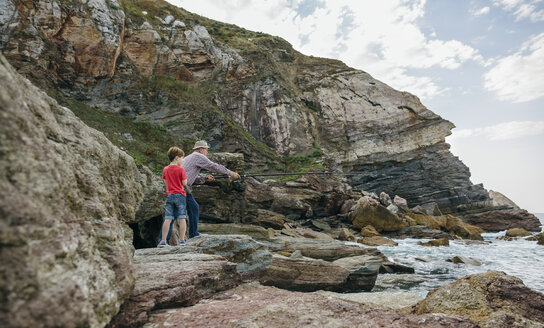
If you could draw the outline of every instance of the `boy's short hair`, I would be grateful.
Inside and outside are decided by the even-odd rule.
[[[183,157],[184,155],[184,151],[181,149],[177,147],[170,147],[167,153],[167,155],[170,161],[172,161],[178,156]]]

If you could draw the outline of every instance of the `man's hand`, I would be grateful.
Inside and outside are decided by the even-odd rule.
[[[210,182],[215,180],[215,179],[212,175],[208,175],[206,179],[207,182]]]
[[[230,174],[230,176],[233,180],[237,180],[240,179],[240,175],[236,172],[232,171]]]

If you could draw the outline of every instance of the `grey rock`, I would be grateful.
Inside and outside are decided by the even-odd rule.
[[[387,207],[392,204],[392,202],[390,196],[384,192],[381,192],[379,196],[380,202],[383,206]]]
[[[0,257],[3,278],[0,282],[2,297],[0,320],[6,326],[16,327],[64,325],[69,326],[104,326],[119,309],[122,302],[128,297],[134,281],[132,266],[132,232],[125,223],[134,221],[139,207],[144,197],[143,178],[132,158],[117,148],[101,133],[85,125],[68,109],[60,105],[15,72],[0,54],[0,103],[3,126],[0,132],[0,170],[5,173],[0,180],[0,208],[2,215],[0,242],[2,249]]]
[[[196,254],[175,254],[161,253],[153,255],[136,254],[135,261],[136,283],[130,297],[122,306],[119,312],[110,323],[108,327],[140,327],[146,323],[152,310],[176,305],[181,306],[187,306],[195,304],[203,298],[207,298],[218,292],[236,287],[241,281],[241,276],[236,270],[236,264],[225,261],[222,257],[216,255]]]
[[[373,256],[364,255],[362,256],[357,256],[342,258],[337,260],[332,263],[340,266],[348,270],[350,274],[347,278],[346,282],[342,285],[341,290],[344,291],[370,291],[374,286],[382,260],[379,256]]]

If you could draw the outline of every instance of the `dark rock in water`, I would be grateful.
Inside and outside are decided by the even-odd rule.
[[[136,276],[136,283],[130,297],[121,307],[119,312],[110,323],[108,327],[140,327],[146,323],[152,310],[168,307],[179,306],[189,306],[195,304],[203,298],[207,298],[218,292],[236,287],[241,281],[241,277],[236,268],[236,264],[228,262],[220,256],[203,254],[177,254],[159,253],[154,255],[148,254],[136,254],[134,261]]]
[[[513,228],[507,230],[505,236],[510,237],[526,237],[531,235],[531,233],[521,228]]]
[[[100,132],[88,127],[68,109],[60,105],[18,74],[0,54],[0,113],[2,124],[0,131],[0,168],[3,173],[0,178],[0,211],[1,215],[0,252],[1,273],[0,286],[0,321],[5,327],[104,326],[118,310],[120,305],[129,294],[134,282],[132,266],[132,232],[126,224],[147,217],[146,211],[139,212],[139,208],[143,201],[147,182],[153,183],[153,175],[147,170],[141,171],[130,156],[116,147]]]
[[[369,246],[396,246],[399,244],[398,243],[390,239],[380,236],[373,236],[371,237],[364,237],[357,240],[358,243],[363,244]]]
[[[402,327],[409,328],[432,327],[474,328],[478,327],[470,319],[447,315],[441,315],[428,314],[419,316],[400,313],[383,307],[366,304],[362,304],[316,293],[305,293],[289,291],[271,287],[254,284],[245,284],[231,290],[220,293],[208,300],[190,307],[173,309],[166,311],[157,311],[152,314],[149,322],[151,326],[166,326],[180,324],[190,327],[230,328],[239,327],[267,327],[271,328],[298,327],[318,328],[325,327],[335,328],[346,327]]]
[[[443,238],[439,239],[431,240],[427,242],[420,242],[417,244],[424,246],[438,247],[439,246],[449,246],[449,240],[445,238]]]
[[[379,270],[379,273],[384,273],[407,274],[411,274],[415,273],[415,269],[411,267],[390,261],[386,258],[382,263]]]
[[[481,266],[481,263],[473,258],[460,256],[456,256],[454,257],[445,261],[450,262],[451,262],[455,264],[467,264],[477,266]]]
[[[437,313],[467,317],[473,320],[483,328],[538,327],[544,327],[544,294],[535,291],[525,286],[519,278],[495,271],[468,276],[429,292],[426,298],[412,308],[412,313],[418,314]]]
[[[528,231],[534,231],[538,232],[541,231],[541,224],[538,218],[525,210],[517,210],[511,209],[509,210],[493,211],[482,214],[469,216],[464,216],[463,220],[468,223],[482,228],[487,231],[501,231],[513,228],[522,228]]]

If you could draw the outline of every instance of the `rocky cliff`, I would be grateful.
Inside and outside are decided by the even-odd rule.
[[[350,68],[338,61],[302,55],[282,39],[261,33],[257,33],[195,15],[162,1],[138,0],[100,0],[78,1],[43,0],[0,0],[0,50],[19,71],[47,90],[61,90],[57,94],[105,111],[116,112],[138,121],[148,121],[164,127],[187,145],[199,137],[209,140],[213,150],[244,153],[248,170],[274,169],[284,161],[322,168],[326,164],[332,169],[363,172],[349,179],[351,184],[361,189],[403,196],[411,207],[436,201],[443,213],[470,215],[508,207],[494,207],[484,187],[470,183],[470,170],[450,152],[445,140],[455,125],[428,110],[415,95],[395,90],[364,72]]]
[[[132,245],[132,231],[125,223],[148,219],[158,213],[139,209],[142,204],[154,203],[164,195],[162,184],[157,184],[158,177],[145,168],[136,166],[133,159],[115,146],[100,132],[88,127],[68,109],[61,106],[17,73],[0,54],[0,114],[3,126],[0,132],[0,166],[2,173],[0,180],[0,320],[5,327],[51,326],[84,327],[104,326],[119,309],[120,305],[129,295],[134,282],[132,259],[134,249]]]

